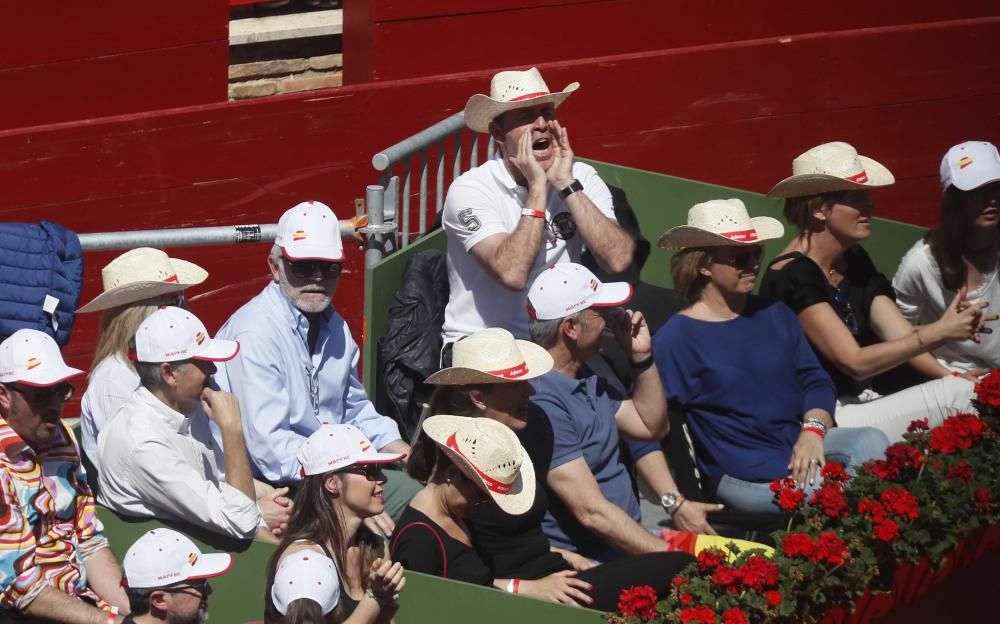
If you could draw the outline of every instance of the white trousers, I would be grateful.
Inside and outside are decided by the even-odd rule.
[[[870,389],[857,396],[842,396],[838,398],[835,418],[840,427],[874,427],[883,431],[889,439],[890,444],[902,441],[902,435],[913,420],[927,418],[931,428],[939,426],[945,418],[959,412],[975,412],[970,400],[974,397],[974,382],[961,377],[947,376],[918,385],[883,397]]]

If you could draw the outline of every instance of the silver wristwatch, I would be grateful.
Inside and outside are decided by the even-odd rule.
[[[672,513],[682,498],[679,492],[668,492],[661,495],[661,504],[668,513]]]

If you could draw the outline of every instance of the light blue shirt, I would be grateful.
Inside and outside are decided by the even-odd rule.
[[[323,424],[350,423],[357,427],[380,449],[401,437],[396,422],[376,412],[357,376],[356,369],[360,354],[345,321],[331,306],[321,314],[322,322],[315,352],[310,356],[307,345],[308,319],[285,296],[277,283],[272,282],[262,292],[236,311],[218,332],[218,337],[240,341],[240,351],[237,357],[219,365],[215,378],[220,387],[235,394],[239,399],[247,448],[255,474],[274,484],[300,480],[296,455],[306,438]]]

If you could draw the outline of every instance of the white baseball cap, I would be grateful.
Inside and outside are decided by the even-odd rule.
[[[53,338],[43,332],[32,329],[19,329],[0,344],[0,383],[18,383],[30,386],[45,387],[54,385],[80,374],[84,371],[66,365],[57,344]]]
[[[186,536],[174,530],[162,528],[148,531],[130,547],[122,561],[124,576],[123,582],[127,587],[137,589],[163,587],[185,581],[215,577],[224,574],[232,567],[233,555],[226,553],[203,554],[197,546]]]
[[[286,614],[290,604],[299,599],[308,599],[317,603],[325,616],[337,606],[340,595],[339,577],[334,563],[329,557],[312,550],[301,550],[286,556],[278,565],[271,589],[271,599],[274,606],[282,615]]]
[[[614,307],[622,305],[631,299],[633,291],[631,284],[627,282],[616,282],[602,283],[587,267],[574,263],[558,263],[543,271],[533,282],[528,293],[528,315],[535,320],[552,320],[566,317],[591,307]]]
[[[373,464],[397,462],[406,457],[406,453],[380,453],[358,428],[347,424],[324,424],[312,434],[300,448],[297,457],[300,467],[300,475],[306,477],[343,469],[356,464]]]
[[[135,361],[150,363],[171,362],[192,359],[211,361],[226,361],[235,357],[239,350],[239,343],[235,341],[211,338],[202,322],[191,312],[178,307],[166,306],[155,311],[140,326],[135,336],[136,350],[134,356]]]
[[[329,207],[322,203],[314,201],[308,201],[299,204],[286,211],[279,220],[275,242],[282,250],[284,257],[291,261],[304,260],[320,260],[334,262],[341,262],[345,259],[338,218]]]
[[[950,184],[961,190],[966,192],[996,181],[1000,181],[1000,154],[997,149],[992,143],[981,141],[969,141],[951,147],[943,158],[940,167],[940,174],[942,189],[946,190]]]

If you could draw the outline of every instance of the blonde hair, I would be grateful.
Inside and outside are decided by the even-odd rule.
[[[107,358],[116,354],[134,371],[134,367],[128,356],[129,342],[135,335],[142,322],[160,307],[153,303],[138,302],[109,309],[104,312],[101,317],[98,342],[90,370],[91,375],[99,364]]]

